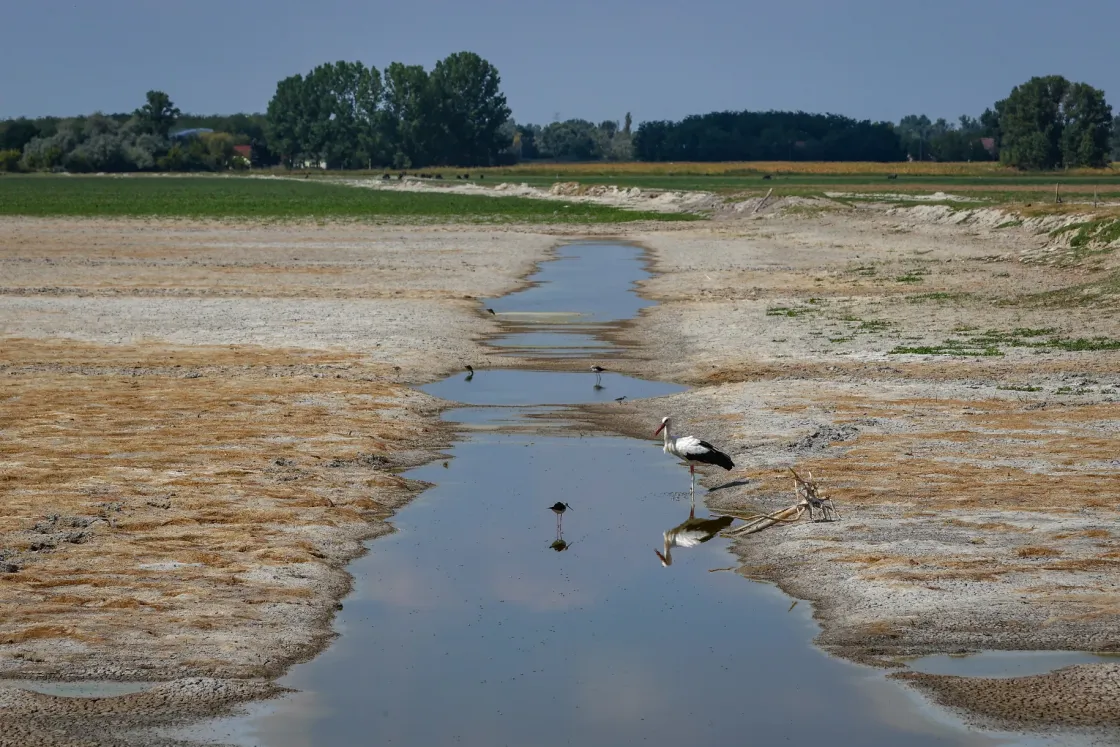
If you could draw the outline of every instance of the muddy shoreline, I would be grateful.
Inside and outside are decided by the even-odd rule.
[[[211,714],[270,692],[269,680],[328,644],[334,605],[350,589],[345,563],[362,552],[362,541],[390,531],[386,519],[424,486],[399,484],[392,473],[435,458],[454,434],[438,421],[445,404],[406,388],[453,372],[463,364],[541,367],[486,350],[479,342],[499,328],[474,300],[515,291],[558,242],[602,235],[646,246],[655,275],[640,291],[660,304],[611,334],[629,353],[609,365],[621,372],[697,387],[663,400],[582,409],[589,426],[645,438],[667,407],[684,427],[731,448],[737,471],[708,477],[708,498],[711,509],[776,508],[791,502],[785,467],[809,468],[829,482],[846,520],[755,535],[735,545],[745,575],[771,580],[796,597],[813,601],[826,650],[865,663],[897,667],[899,655],[985,648],[1068,648],[1111,652],[1120,632],[1112,607],[1117,570],[1116,510],[1106,494],[1118,468],[1107,456],[1120,418],[1116,351],[1054,351],[1009,347],[1001,355],[961,360],[887,354],[897,344],[938,344],[960,327],[1054,329],[1053,335],[1104,335],[1115,326],[1115,308],[1060,310],[991,302],[1070,287],[1110,268],[1034,266],[1017,259],[1041,241],[1038,236],[901,220],[884,212],[809,218],[774,214],[750,220],[606,229],[506,228],[494,231],[340,226],[279,229],[177,224],[139,229],[131,222],[7,221],[0,224],[0,256],[7,271],[1,298],[5,402],[66,399],[89,427],[114,432],[188,413],[199,403],[183,384],[233,381],[214,400],[224,404],[283,399],[274,379],[300,380],[303,390],[245,417],[260,439],[283,440],[282,408],[316,407],[301,425],[315,453],[222,456],[201,447],[198,471],[184,477],[201,494],[218,494],[212,472],[258,470],[269,480],[328,482],[295,556],[264,559],[271,567],[298,568],[298,602],[272,616],[277,638],[253,633],[220,645],[205,661],[169,664],[171,652],[214,636],[215,624],[155,647],[119,635],[139,608],[169,632],[190,622],[165,610],[163,586],[134,570],[114,595],[83,586],[78,552],[104,553],[111,535],[125,534],[117,512],[142,525],[164,511],[166,487],[117,496],[120,475],[153,459],[124,444],[101,455],[120,461],[111,480],[75,470],[66,489],[85,513],[25,508],[5,516],[4,538],[18,571],[5,575],[5,600],[74,620],[51,630],[35,619],[6,620],[0,670],[4,677],[170,680],[168,695],[116,697],[106,711],[66,699],[6,694],[0,740],[26,736],[30,724],[57,732],[53,744],[82,744],[87,736],[204,715],[185,702],[210,686],[186,677],[219,677],[198,707]],[[1065,674],[1053,674],[1030,685],[1050,698],[1046,726],[1120,726],[1112,709],[1085,723]],[[1001,698],[995,681],[907,675],[913,685],[949,706]],[[121,401],[154,382],[164,393],[117,423],[91,419],[93,379],[118,388]],[[1,454],[6,490],[32,504],[38,495],[24,451],[33,430],[17,431],[14,414],[0,428],[25,445]],[[29,533],[45,514],[100,518],[83,543],[58,542],[43,554]],[[215,578],[190,581],[209,590],[251,572],[242,558],[207,558]],[[184,509],[195,532],[230,520],[216,505],[197,503]],[[377,405],[342,436],[336,419],[378,387]],[[19,587],[19,577],[48,568],[68,591],[48,609],[43,577]],[[1077,685],[1111,693],[1116,672],[1088,666]],[[1039,727],[993,705],[983,716],[1000,727]],[[244,608],[245,591],[213,596],[212,614]],[[59,442],[31,447],[65,473]],[[257,524],[232,523],[233,533],[267,535],[268,514]],[[147,564],[185,562],[157,535],[165,544]],[[996,468],[1010,470],[1000,484],[974,490]],[[376,450],[352,436],[364,429],[378,430]],[[67,434],[69,449],[101,431]],[[112,666],[126,650],[136,662]]]

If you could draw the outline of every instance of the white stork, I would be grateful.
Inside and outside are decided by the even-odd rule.
[[[693,547],[708,541],[733,523],[734,517],[726,516],[704,519],[696,519],[694,515],[695,507],[693,503],[688,520],[664,533],[664,553],[655,550],[664,568],[672,564],[671,548],[675,546],[684,547]]]
[[[734,467],[734,463],[728,455],[716,449],[713,445],[694,436],[686,436],[672,437],[671,432],[671,417],[664,417],[660,425],[653,435],[655,436],[664,431],[664,452],[686,460],[689,464],[692,478],[692,494],[695,489],[695,463],[713,464],[720,466],[729,471]]]

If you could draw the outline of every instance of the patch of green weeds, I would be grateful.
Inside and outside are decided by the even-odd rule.
[[[1120,350],[1120,340],[1101,336],[1090,338],[1080,338],[1072,339],[1055,336],[1055,328],[1018,328],[1010,332],[991,330],[969,334],[970,328],[957,327],[953,332],[964,333],[964,339],[949,339],[940,345],[916,347],[897,347],[890,353],[918,353],[932,355],[988,356],[1003,355],[1000,347],[1029,348],[1040,354],[1055,349],[1070,352],[1080,352]]]
[[[794,307],[777,306],[767,308],[766,313],[767,316],[774,316],[797,317],[807,314],[819,312],[822,309],[810,307]]]
[[[1040,387],[1025,385],[1004,385],[1002,386],[997,386],[997,390],[1023,392],[1037,392],[1043,389]]]
[[[923,276],[930,274],[929,270],[925,268],[916,268],[909,270],[904,274],[895,278],[896,282],[903,283],[918,283],[923,282]]]
[[[901,354],[944,355],[971,357],[983,357],[1000,356],[1004,354],[997,348],[993,347],[983,348],[971,348],[964,341],[948,340],[943,345],[931,346],[919,346],[913,347],[899,346],[887,352],[892,355]]]

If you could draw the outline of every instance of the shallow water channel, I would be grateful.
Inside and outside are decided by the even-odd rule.
[[[450,450],[449,459],[411,471],[407,476],[436,484],[393,518],[397,533],[370,543],[369,553],[350,565],[356,583],[334,625],[341,635],[321,656],[293,668],[279,683],[299,692],[251,707],[247,716],[213,722],[189,736],[277,747],[312,745],[474,745],[773,744],[890,745],[995,744],[999,741],[970,731],[871,669],[829,657],[810,643],[818,631],[807,604],[797,605],[771,585],[749,582],[731,572],[709,572],[735,565],[724,538],[673,551],[666,567],[653,551],[664,550],[662,533],[689,518],[688,471],[662,452],[658,442],[539,429],[540,416],[562,419],[565,404],[665,395],[682,388],[606,373],[600,382],[581,365],[571,373],[510,371],[481,368],[423,388],[430,393],[473,406],[447,411],[445,419],[462,423],[467,437]],[[497,314],[581,312],[583,323],[564,315],[562,355],[584,348],[605,325],[630,317],[644,304],[631,285],[643,272],[639,248],[589,243],[563,247],[556,260],[543,263],[537,286],[491,303]],[[526,326],[503,341],[512,348],[534,347],[545,353],[550,323]],[[557,501],[571,504],[560,525],[548,506]],[[707,515],[698,489],[696,516]]]

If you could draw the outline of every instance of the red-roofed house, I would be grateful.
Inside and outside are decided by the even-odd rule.
[[[245,160],[244,166],[248,167],[251,163],[252,157],[252,145],[235,145],[233,148],[235,154],[234,159],[240,158]]]

